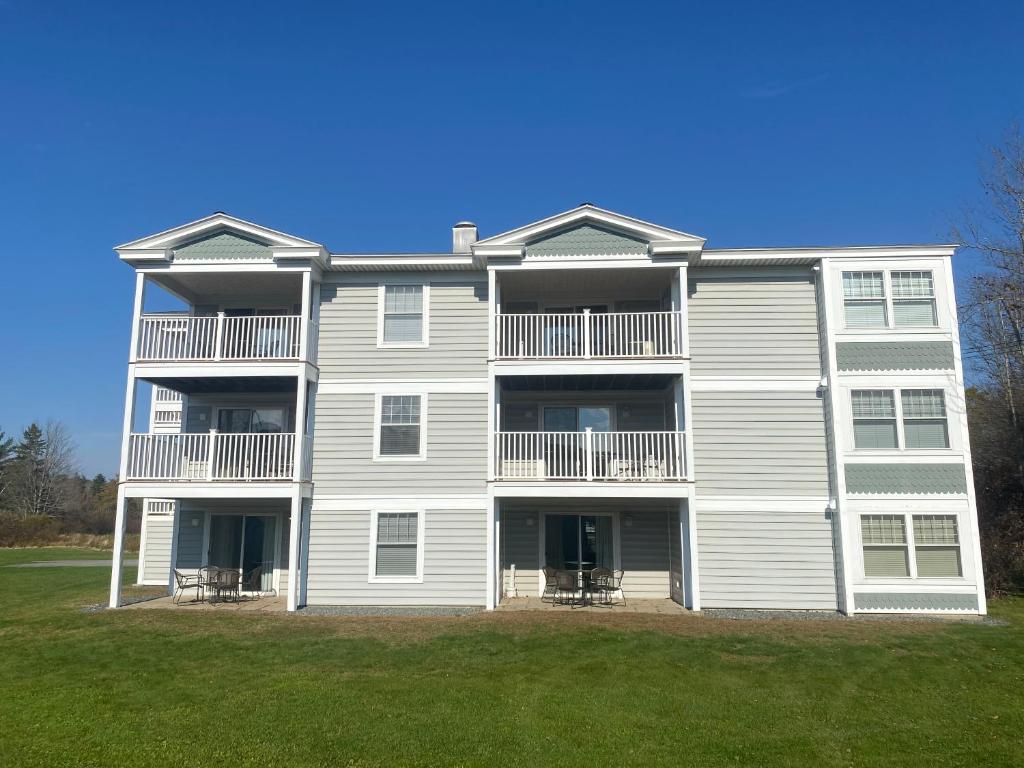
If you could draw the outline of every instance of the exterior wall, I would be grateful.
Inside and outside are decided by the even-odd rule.
[[[325,394],[321,392],[316,401],[313,479],[318,497],[323,494],[444,495],[486,492],[487,460],[487,395],[483,394],[428,393],[426,413],[426,458],[421,461],[373,460],[375,395],[371,393],[347,394]]]
[[[204,565],[205,555],[203,548],[206,513],[202,511],[193,509],[181,509],[179,513],[178,534],[176,558],[176,568],[185,572],[195,572]]]
[[[170,578],[170,562],[174,520],[173,514],[159,513],[147,510],[145,524],[146,533],[144,551],[140,552],[140,559],[143,575],[142,583],[150,585],[167,585]]]
[[[831,519],[823,501],[816,504],[797,500],[786,501],[765,499],[758,503],[740,502],[712,502],[703,498],[698,505],[697,521],[702,608],[799,609],[836,610],[837,600]]]
[[[482,499],[478,509],[436,507],[428,499],[419,499],[399,508],[390,500],[380,511],[415,509],[424,515],[423,583],[370,583],[370,527],[372,510],[380,501],[359,502],[314,498],[310,522],[308,576],[306,586],[307,605],[484,605],[486,596],[486,502]]]
[[[690,270],[688,314],[693,376],[737,376],[820,375],[820,365],[814,287],[809,268],[752,268],[741,271],[736,270],[695,268]]]
[[[385,379],[485,377],[487,373],[488,325],[487,277],[478,273],[461,273],[454,275],[439,273],[408,274],[382,273],[362,275],[327,274],[321,286],[319,361],[321,379]],[[407,281],[420,276],[429,284],[429,348],[391,349],[377,347],[378,303],[379,283],[391,281]]]
[[[620,534],[620,566],[624,573],[622,587],[625,598],[657,599],[670,597],[671,578],[670,573],[670,514],[668,510],[621,513],[618,529]]]
[[[542,565],[541,561],[538,516],[532,512],[522,511],[503,511],[501,515],[501,559],[503,574],[503,595],[532,596],[539,594]]]
[[[701,496],[729,495],[806,496],[825,497],[828,493],[828,469],[822,401],[815,391],[693,391],[692,396],[694,457],[696,486]]]
[[[677,534],[680,530],[681,518],[678,508],[674,508],[669,513],[669,544],[670,596],[672,600],[682,605],[686,605],[686,577],[684,569],[685,562],[682,550],[682,538]]]

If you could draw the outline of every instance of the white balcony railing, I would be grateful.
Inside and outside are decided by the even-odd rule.
[[[295,475],[295,433],[220,433],[212,431],[198,434],[188,433],[167,434],[135,433],[130,435],[127,480],[243,481],[290,480],[308,480],[309,459],[305,454],[311,450],[311,442],[304,446],[300,476]]]
[[[300,353],[301,331],[301,315],[291,315],[227,317],[222,314],[208,317],[197,317],[179,314],[143,315],[139,322],[138,360],[151,361],[218,361],[298,359]]]
[[[153,423],[165,426],[181,423],[182,413],[180,409],[167,410],[158,409],[153,412]]]
[[[496,314],[496,357],[501,358],[660,358],[681,356],[683,352],[681,313],[677,311],[593,314],[586,310],[582,313],[564,314]]]
[[[589,430],[582,432],[496,432],[496,480],[640,481],[645,482],[686,480],[685,433],[676,431],[642,432],[595,432]]]
[[[182,404],[182,394],[179,392],[159,386],[154,386],[154,396],[156,401],[161,403],[176,404]]]

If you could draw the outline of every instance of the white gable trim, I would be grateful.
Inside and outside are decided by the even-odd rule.
[[[522,251],[510,253],[510,246],[525,246],[526,242],[577,224],[589,223],[619,231],[653,243],[658,242],[664,253],[671,243],[674,252],[685,251],[700,252],[706,239],[683,232],[667,228],[590,205],[583,205],[573,209],[479,241],[472,246],[474,254],[482,256],[519,255]]]
[[[114,247],[116,252],[174,248],[183,243],[219,229],[225,229],[241,233],[267,242],[270,247],[318,249],[323,250],[320,244],[275,230],[222,213],[216,213],[204,218]]]

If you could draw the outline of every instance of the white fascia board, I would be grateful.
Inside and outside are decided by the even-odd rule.
[[[811,263],[822,258],[902,258],[925,257],[951,257],[958,246],[941,243],[940,245],[913,245],[787,248],[711,249],[704,249],[698,263],[706,265],[725,262],[766,261],[776,260],[791,263],[802,260]]]
[[[454,254],[387,254],[365,255],[330,254],[328,264],[329,271],[343,271],[347,269],[364,270],[368,268],[393,269],[429,269],[437,267],[458,267],[469,268],[475,265],[472,255]]]
[[[310,483],[297,483],[290,481],[268,482],[224,482],[169,481],[165,482],[151,481],[126,481],[121,485],[125,490],[125,496],[131,498],[202,499],[214,499],[291,498],[295,485],[310,486]],[[302,488],[302,496],[311,496],[311,489]]]
[[[494,496],[500,498],[582,498],[586,499],[599,498],[668,498],[687,499],[691,497],[693,484],[687,481],[646,483],[642,482],[629,483],[603,482],[564,482],[552,481],[535,483],[509,482],[498,481],[489,484]]]
[[[686,258],[663,257],[656,260],[643,256],[626,258],[598,256],[590,257],[562,258],[531,258],[515,263],[488,264],[488,268],[498,270],[508,270],[527,271],[534,270],[613,269],[630,269],[663,268],[677,266],[687,266],[688,262]]]
[[[119,252],[124,249],[173,248],[176,244],[215,229],[224,228],[235,230],[268,241],[272,247],[302,247],[323,248],[320,244],[275,230],[222,213],[215,213],[207,217],[114,247]]]
[[[249,361],[237,362],[212,360],[191,362],[169,361],[165,362],[153,361],[134,363],[135,376],[142,379],[197,378],[217,376],[238,377],[279,377],[304,376],[309,381],[317,381],[319,369],[312,364],[292,361]]]
[[[494,376],[575,375],[647,374],[682,375],[684,367],[682,359],[678,358],[670,361],[653,362],[649,360],[621,360],[611,361],[607,360],[575,361],[561,359],[520,361],[512,360],[498,360],[493,363]]]
[[[300,261],[307,261],[316,263],[322,266],[328,264],[329,254],[323,247],[294,246],[296,247],[274,247],[272,250],[272,256],[275,262]]]
[[[632,234],[649,241],[657,240],[690,241],[701,247],[706,240],[685,232],[674,230],[590,205],[584,205],[535,222],[479,241],[472,246],[474,253],[480,253],[484,248],[499,245],[521,244],[547,232],[561,229],[574,224],[589,221]]]
[[[650,241],[649,246],[649,251],[652,256],[660,256],[687,255],[701,252],[703,248],[703,241],[683,240],[662,240],[660,241]]]
[[[121,260],[132,265],[136,265],[140,266],[152,264],[170,263],[172,256],[171,250],[164,248],[119,248],[115,250]]]
[[[479,248],[475,243],[473,246],[473,254],[480,258],[521,258],[524,256],[525,246],[521,244],[503,245],[487,245]]]

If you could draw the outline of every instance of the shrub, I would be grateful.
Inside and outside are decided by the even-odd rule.
[[[0,547],[37,546],[53,542],[58,535],[60,528],[59,523],[50,517],[42,516],[34,516],[22,517],[0,513]]]

